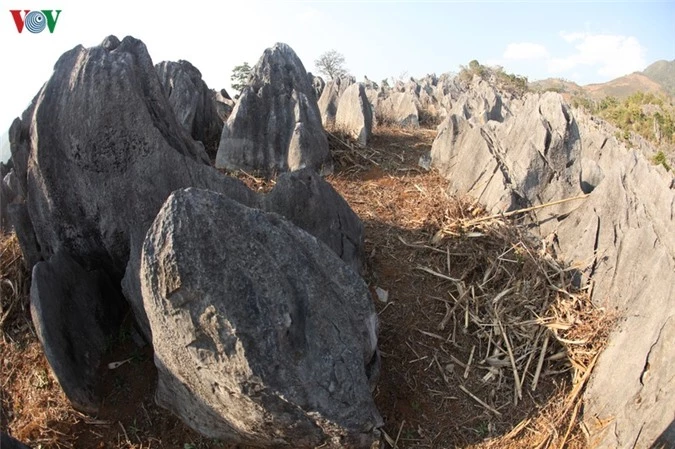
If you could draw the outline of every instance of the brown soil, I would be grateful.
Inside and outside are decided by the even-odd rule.
[[[541,336],[549,332],[543,324],[529,323],[538,340],[531,344],[512,335],[513,353],[526,346],[535,362],[522,370],[522,399],[514,402],[514,382],[510,366],[490,369],[485,360],[492,354],[485,341],[499,342],[493,326],[481,324],[479,305],[453,306],[452,298],[461,299],[458,285],[439,275],[463,280],[461,285],[488,284],[486,270],[505,247],[508,254],[519,241],[528,255],[533,251],[507,227],[480,228],[487,238],[475,238],[465,229],[447,225],[485,214],[476,204],[446,197],[446,181],[433,172],[424,172],[416,166],[420,156],[429,150],[436,131],[379,129],[368,149],[333,143],[337,169],[327,180],[342,194],[366,225],[367,279],[380,315],[380,347],[383,355],[382,372],[374,397],[385,420],[383,447],[412,448],[529,447],[587,447],[579,424],[581,384],[567,361],[573,351],[552,342],[539,374],[535,375],[536,353]],[[232,446],[203,438],[152,402],[156,378],[151,349],[135,345],[131,323],[127,323],[102,367],[104,402],[100,416],[90,418],[73,410],[51,374],[32,327],[27,297],[28,273],[23,270],[15,236],[3,236],[0,251],[2,265],[0,399],[0,427],[35,448],[227,448]],[[539,265],[529,267],[525,255],[518,271],[499,270],[505,285],[528,282]],[[599,323],[602,318],[587,308],[577,311],[582,323]],[[251,187],[262,191],[270,184],[249,174],[239,174]],[[537,305],[536,313],[554,310],[556,296],[547,293],[546,302]],[[605,334],[597,332],[590,337],[597,353]],[[518,248],[503,259],[512,262],[521,258]],[[106,368],[109,362],[129,360],[114,370]],[[376,299],[383,290],[389,294],[386,302]],[[591,372],[592,360],[579,362]],[[539,383],[535,391],[530,388],[536,376]],[[498,312],[497,320],[509,324]]]

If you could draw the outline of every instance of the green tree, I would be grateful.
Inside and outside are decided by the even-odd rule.
[[[231,87],[240,93],[248,84],[252,69],[248,63],[245,62],[242,64],[234,67],[231,77]]]
[[[314,63],[319,72],[332,79],[338,78],[347,74],[347,70],[344,65],[345,63],[345,59],[343,55],[335,50],[332,49],[320,55],[318,59],[314,61]]]

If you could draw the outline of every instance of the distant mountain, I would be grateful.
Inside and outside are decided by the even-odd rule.
[[[671,61],[659,60],[647,67],[642,73],[652,80],[658,83],[671,95],[675,96],[675,60]]]
[[[647,93],[653,93],[659,95],[669,95],[662,85],[640,72],[634,72],[634,73],[620,77],[605,83],[593,84],[584,86],[584,90],[592,97],[596,99],[601,99],[607,96],[612,96],[621,99],[625,98],[639,91]]]

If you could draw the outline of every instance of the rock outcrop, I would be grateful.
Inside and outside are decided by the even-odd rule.
[[[31,316],[39,339],[42,344],[47,360],[66,395],[76,409],[91,414],[97,414],[102,401],[98,369],[105,352],[116,337],[125,309],[121,297],[121,292],[101,270],[89,272],[84,269],[66,253],[59,251],[46,262],[39,262],[33,267],[30,295]]]
[[[240,181],[222,174],[209,165],[203,146],[192,139],[178,122],[159,81],[151,60],[143,43],[129,36],[121,42],[112,35],[99,46],[87,49],[79,46],[64,54],[55,65],[54,73],[26,112],[12,124],[10,135],[15,173],[22,192],[26,192],[25,201],[9,205],[8,211],[29,268],[43,260],[48,264],[59,254],[71,257],[83,273],[104,272],[116,288],[125,295],[104,295],[102,301],[115,311],[129,303],[145,337],[151,336],[141,297],[139,277],[141,246],[150,225],[167,197],[177,189],[193,186],[221,193],[242,204],[254,207],[269,207],[293,220],[297,217],[299,224],[322,240],[356,270],[361,266],[363,249],[348,246],[362,244],[362,228],[356,216],[319,175],[288,176],[288,181],[280,180],[279,185],[293,192],[307,192],[295,202],[288,198],[276,205],[251,191]],[[83,322],[74,323],[65,317],[42,327],[56,331],[43,333],[43,346],[59,347],[79,331],[72,326],[83,326]],[[42,269],[41,283],[57,292],[66,281],[54,270]],[[72,358],[73,366],[54,369],[59,381],[66,386],[70,380],[58,373],[80,372],[80,362]],[[76,394],[69,394],[79,408],[92,410],[96,397],[80,400]],[[95,354],[84,361],[87,369],[94,370],[98,360]],[[82,389],[91,389],[84,375]],[[331,220],[322,224],[317,217],[327,217]],[[60,301],[69,301],[64,292]],[[311,212],[315,218],[302,215]]]
[[[377,317],[365,282],[333,253],[314,238],[277,215],[251,209],[213,192],[187,188],[173,193],[158,214],[144,242],[141,272],[144,303],[152,330],[155,361],[159,371],[157,402],[175,413],[203,435],[231,442],[266,447],[337,447],[371,448],[382,422],[370,394],[379,363],[376,346]]]
[[[319,76],[315,76],[310,72],[308,72],[308,78],[314,89],[315,94],[317,101],[321,96],[326,85],[326,82]]]
[[[595,303],[618,315],[620,319],[596,365],[585,394],[584,417],[594,448],[649,447],[658,438],[667,439],[675,416],[675,404],[670,399],[675,391],[675,361],[670,343],[675,336],[675,228],[675,182],[671,174],[649,163],[642,154],[628,149],[614,138],[614,130],[601,121],[569,108],[558,94],[548,93],[510,102],[507,115],[502,112],[503,123],[489,119],[500,101],[477,101],[477,107],[462,107],[469,119],[453,114],[442,125],[432,150],[433,162],[452,183],[452,193],[476,197],[494,213],[571,198],[577,199],[530,212],[534,230],[544,236],[555,235],[558,256],[578,270],[580,282],[592,282],[592,298]],[[475,92],[478,99],[486,97],[484,92]],[[609,422],[604,428],[596,425]]]
[[[528,96],[519,115],[502,123],[491,121],[483,124],[481,120],[466,119],[462,116],[450,115],[441,125],[431,150],[432,164],[447,178],[453,180],[451,192],[457,195],[467,194],[478,199],[491,211],[506,211],[534,204],[540,204],[581,193],[579,182],[579,168],[575,163],[580,157],[580,145],[578,129],[568,107],[557,94],[549,93],[542,96],[534,95]]]
[[[269,174],[309,167],[323,173],[332,172],[332,161],[321,121],[313,86],[310,82],[302,62],[288,45],[279,43],[266,51],[253,69],[249,86],[245,87],[234,109],[223,130],[216,160],[216,167],[232,170],[241,169]]]
[[[177,62],[167,61],[159,63],[155,67],[164,91],[180,125],[191,135],[194,140],[202,142],[210,159],[215,159],[216,154],[223,126],[223,121],[219,116],[214,98],[211,91],[202,79],[201,72],[190,63],[183,60]]]
[[[318,106],[323,126],[328,129],[332,129],[334,127],[340,98],[347,88],[351,85],[355,83],[355,79],[349,75],[344,77],[339,77],[328,81],[324,88],[321,96],[318,101]]]
[[[419,127],[419,115],[415,95],[409,92],[394,92],[385,98],[378,101],[376,108],[376,116],[378,124],[389,124],[402,127],[413,128]]]
[[[364,228],[361,221],[348,204],[333,188],[330,184],[310,169],[305,169],[280,175],[274,188],[263,198],[259,207],[265,211],[274,212],[284,217],[320,240],[358,273],[362,271],[365,262],[364,245]]]
[[[367,145],[372,133],[373,118],[370,104],[362,83],[356,83],[348,87],[341,96],[338,103],[337,113],[335,119],[335,128],[348,134],[363,146]]]

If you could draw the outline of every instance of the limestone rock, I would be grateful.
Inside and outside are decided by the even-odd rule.
[[[213,192],[187,188],[173,193],[158,214],[145,240],[141,266],[143,299],[152,330],[155,361],[159,371],[157,401],[203,435],[235,443],[272,447],[372,447],[382,422],[370,394],[378,364],[376,329],[377,318],[367,287],[361,278],[322,243],[277,215],[248,208]]]
[[[454,103],[450,112],[462,116],[467,119],[474,117],[480,123],[484,124],[491,120],[503,122],[502,99],[493,86],[484,80],[479,80],[474,83],[472,87],[458,98]]]
[[[104,353],[116,335],[126,307],[119,291],[102,271],[87,272],[65,252],[57,252],[49,261],[37,263],[33,268],[30,295],[31,317],[48,361],[60,385],[75,408],[93,414],[98,412],[102,399],[100,390],[98,370]]]
[[[239,169],[262,172],[266,174],[288,171],[309,167],[321,172],[332,172],[332,162],[326,137],[324,133],[313,87],[299,58],[288,45],[279,43],[267,49],[252,71],[250,85],[245,88],[223,130],[216,160],[216,167],[232,170]]]
[[[558,94],[548,93],[541,96],[535,95],[528,96],[522,109],[518,114],[501,123],[494,121],[485,123],[472,117],[468,120],[453,114],[439,127],[439,133],[433,144],[431,153],[433,163],[445,177],[453,180],[453,194],[468,194],[477,198],[492,212],[506,211],[534,204],[540,204],[581,194],[579,166],[574,163],[580,156],[580,140],[578,127],[571,114],[569,108]]]
[[[376,115],[378,124],[390,123],[397,126],[404,127],[415,128],[419,127],[419,115],[416,103],[416,97],[411,92],[395,92],[378,102],[376,108]]]
[[[348,87],[339,99],[335,123],[335,128],[347,133],[352,137],[361,145],[366,146],[372,133],[372,112],[369,101],[362,83],[356,83]]]
[[[314,89],[315,94],[317,101],[321,96],[326,85],[326,82],[319,76],[315,76],[310,72],[308,72],[308,78]]]
[[[361,272],[365,264],[364,245],[364,228],[361,221],[348,204],[333,188],[329,183],[310,169],[304,169],[278,176],[275,188],[263,198],[261,208],[266,211],[278,213],[304,230],[316,237],[330,248],[345,262],[357,272]]]
[[[217,149],[223,127],[223,123],[218,114],[215,101],[210,90],[202,78],[200,71],[187,61],[181,60],[177,62],[167,61],[159,63],[155,67],[164,91],[180,125],[191,135],[194,140],[202,142],[211,159],[215,159]]]
[[[355,78],[347,76],[345,77],[340,77],[327,82],[319,99],[318,106],[323,126],[331,130],[335,125],[335,121],[337,113],[339,100],[342,95],[348,87],[355,83]]]

